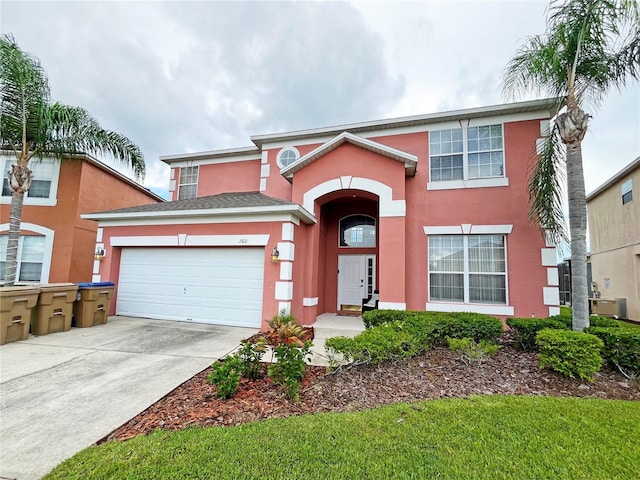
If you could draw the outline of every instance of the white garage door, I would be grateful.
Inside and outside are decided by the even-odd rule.
[[[262,314],[264,248],[122,248],[121,261],[116,311],[118,315],[174,320],[180,320],[233,326],[260,327]]]

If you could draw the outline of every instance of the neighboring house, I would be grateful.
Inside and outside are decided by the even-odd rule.
[[[27,282],[46,283],[69,282],[87,282],[92,280],[94,268],[97,274],[99,261],[95,261],[97,222],[80,218],[82,214],[98,210],[161,202],[162,198],[95,159],[85,154],[61,160],[50,158],[42,160],[32,159],[29,164],[34,176],[31,187],[25,196],[21,224],[21,238],[19,244],[17,281],[21,283]],[[0,205],[0,281],[4,279],[4,269],[8,237],[11,194],[6,177],[14,158],[5,151],[0,157],[0,168],[4,175]]]
[[[443,311],[472,311],[500,316],[543,317],[560,312],[555,247],[546,244],[538,228],[528,222],[527,175],[538,139],[547,132],[553,100],[534,101],[275,134],[253,136],[251,147],[160,157],[170,168],[170,202],[84,215],[99,222],[98,236],[108,252],[98,278],[118,283],[111,313],[134,316],[265,328],[266,320],[284,308],[309,325],[322,313],[358,309],[363,298],[379,290],[379,308]]]
[[[592,279],[601,299],[626,299],[626,316],[630,319],[640,321],[640,156],[587,196],[590,244],[591,248]]]

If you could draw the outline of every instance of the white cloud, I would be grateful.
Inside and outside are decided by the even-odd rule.
[[[168,168],[157,160],[160,155],[249,145],[251,135],[501,103],[500,76],[506,63],[527,36],[544,32],[544,1],[467,2],[183,2],[2,2],[2,32],[13,33],[21,47],[40,58],[48,73],[54,99],[86,108],[106,127],[125,134],[142,147],[148,164],[147,186],[167,188]],[[585,174],[588,192],[640,154],[640,100],[636,83],[621,94],[613,92],[596,115],[584,145]]]

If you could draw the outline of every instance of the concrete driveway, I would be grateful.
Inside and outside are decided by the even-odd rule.
[[[31,335],[27,341],[10,343],[0,347],[0,478],[27,480],[40,478],[62,461],[97,441],[159,399],[180,384],[238,346],[240,341],[257,331],[250,329],[123,317],[110,317],[107,324],[37,337]]]

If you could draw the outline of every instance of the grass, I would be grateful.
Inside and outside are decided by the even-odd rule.
[[[640,479],[640,402],[543,397],[483,396],[466,399],[451,399],[398,404],[362,412],[310,415],[258,422],[234,427],[193,428],[177,432],[159,432],[122,443],[114,442],[88,448],[58,466],[44,479],[208,479],[355,479],[420,479],[424,478],[461,479],[505,479],[509,478],[546,479]]]

